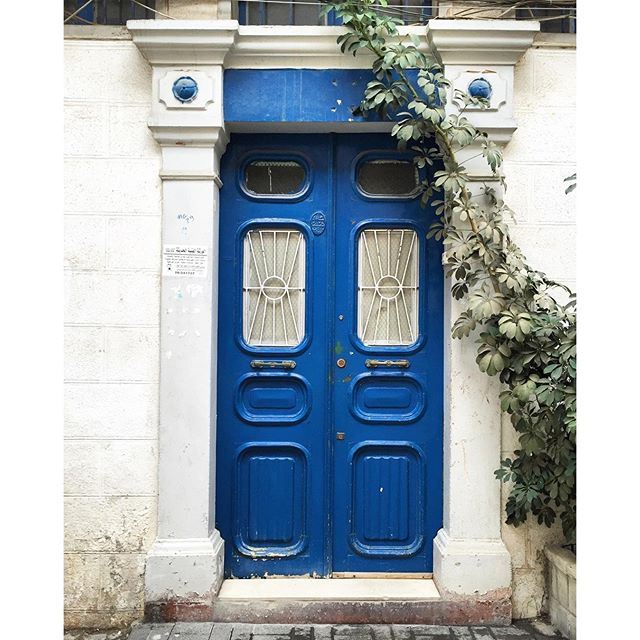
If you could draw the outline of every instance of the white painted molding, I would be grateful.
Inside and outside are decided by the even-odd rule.
[[[224,61],[237,36],[238,24],[235,20],[132,20],[126,23],[135,44],[153,68],[153,77],[151,111],[149,126],[157,142],[163,146],[215,147],[218,158],[224,151],[228,139],[223,128],[222,91],[223,77],[222,70]],[[196,99],[190,103],[180,103],[172,94],[173,82],[183,75],[189,75],[197,81],[199,90]]]
[[[237,39],[225,63],[225,68],[252,69],[301,68],[314,69],[369,69],[374,55],[360,51],[357,56],[342,53],[337,43],[337,37],[346,31],[343,27],[335,26],[240,26]],[[400,35],[415,34],[420,38],[421,43],[419,49],[427,54],[429,50],[425,26],[409,26],[399,28]]]
[[[471,538],[455,539],[448,535],[445,530],[441,529],[434,540],[434,580],[439,590],[460,595],[478,595],[499,590],[508,590],[511,585],[511,560],[510,555],[501,539],[475,539]]]
[[[427,38],[435,55],[443,65],[445,76],[452,81],[446,110],[453,113],[457,110],[452,101],[454,89],[465,91],[467,86],[474,78],[485,77],[492,85],[494,91],[489,109],[467,109],[466,115],[471,122],[482,131],[486,132],[496,144],[507,145],[518,125],[513,116],[514,66],[532,44],[541,24],[537,21],[495,20],[468,20],[437,19],[428,21]]]
[[[366,133],[379,132],[390,133],[394,125],[393,121],[382,121],[360,122],[356,121],[318,122],[267,121],[261,122],[230,122],[225,125],[232,133],[314,133]]]
[[[153,65],[198,65],[223,65],[230,48],[236,39],[239,26],[237,20],[128,20],[127,27],[134,42],[148,61]]]
[[[228,141],[228,137],[222,125],[206,126],[189,125],[183,126],[176,124],[169,125],[150,123],[148,126],[157,142],[162,146],[168,146],[175,145],[195,147],[215,147],[219,155],[222,155]]]
[[[429,21],[427,28],[427,38],[436,54],[444,64],[514,65],[532,44],[535,36],[540,30],[539,21],[493,20],[434,19]]]
[[[501,107],[507,103],[508,95],[508,82],[499,72],[494,69],[470,69],[465,71],[458,70],[457,76],[452,76],[448,77],[453,89],[466,93],[470,84],[474,79],[483,78],[491,84],[492,92],[489,101],[489,106],[487,107],[469,105],[466,110],[468,114],[473,111],[484,112],[498,111]]]
[[[223,580],[223,541],[214,526],[215,514],[211,493],[215,475],[218,269],[219,161],[228,141],[223,118],[223,63],[237,35],[238,23],[232,20],[148,20],[127,22],[134,42],[153,68],[149,127],[162,150],[162,246],[196,245],[206,250],[205,272],[197,277],[163,271],[161,282],[158,496],[158,527],[156,540],[147,557],[145,575],[145,602],[176,602],[184,599],[209,607]],[[173,96],[174,81],[187,74],[198,84],[198,93],[192,103],[182,103]]]
[[[158,83],[158,99],[168,110],[206,110],[207,106],[214,102],[214,85],[213,80],[210,75],[197,71],[188,71],[178,74],[172,69],[167,69],[164,75],[159,78]],[[173,84],[177,78],[176,75],[187,75],[195,80],[198,86],[196,97],[189,102],[181,102],[173,95]]]
[[[515,120],[511,119],[505,122],[486,125],[477,122],[477,118],[470,116],[469,119],[476,122],[477,125],[480,129],[488,134],[490,139],[497,144],[504,146],[510,141],[517,127]]]
[[[145,602],[159,602],[191,597],[195,594],[206,602],[216,595],[223,580],[224,543],[218,531],[216,529],[209,538],[179,539],[157,539],[147,554],[145,578]]]
[[[440,590],[467,595],[490,593],[506,597],[511,584],[511,566],[510,555],[501,538],[502,512],[499,481],[493,475],[500,462],[501,426],[498,382],[481,373],[475,362],[474,349],[451,338],[451,327],[461,311],[460,304],[450,296],[451,281],[447,279],[445,283],[444,357],[445,361],[444,474],[443,526],[434,541],[434,579]],[[540,23],[508,20],[430,20],[427,29],[427,37],[436,55],[443,64],[445,76],[453,81],[447,105],[448,113],[458,110],[451,100],[454,87],[464,92],[474,78],[484,76],[493,85],[495,96],[490,109],[470,110],[465,114],[471,122],[498,144],[507,145],[518,124],[513,117],[514,91],[514,66],[533,42]],[[478,194],[481,182],[494,180],[484,159],[479,155],[479,143],[462,150],[460,160],[465,164],[475,184],[470,187]]]
[[[222,541],[218,531],[214,530],[213,534],[209,537],[205,538],[177,539],[168,538],[156,540],[148,553],[149,556],[183,556],[204,555],[209,553],[219,545]]]

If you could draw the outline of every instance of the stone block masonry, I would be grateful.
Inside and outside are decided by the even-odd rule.
[[[142,618],[145,557],[156,533],[160,228],[160,206],[159,151],[147,127],[151,71],[131,41],[68,40],[65,44],[65,497],[65,627],[114,627]]]
[[[576,204],[575,192],[566,196],[564,178],[576,171],[575,111],[575,48],[553,48],[545,45],[546,34],[538,34],[533,46],[515,66],[514,113],[518,127],[505,151],[505,172],[508,189],[504,199],[516,214],[512,226],[514,237],[532,266],[575,290]],[[512,556],[513,580],[512,606],[514,618],[534,618],[548,609],[545,597],[545,545],[560,543],[563,538],[559,522],[550,529],[530,518],[525,524],[517,528],[502,524],[502,537]],[[516,435],[507,416],[503,416],[502,454],[504,458],[518,448]],[[503,507],[506,502],[509,488],[503,485]]]

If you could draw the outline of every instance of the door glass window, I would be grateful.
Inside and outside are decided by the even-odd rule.
[[[245,170],[245,187],[253,195],[274,196],[278,195],[285,196],[296,195],[302,191],[305,182],[306,174],[305,168],[298,162],[291,160],[284,161],[274,160],[257,160],[249,163]]]
[[[294,347],[301,343],[305,334],[305,238],[299,230],[282,228],[256,228],[247,232],[244,241],[243,297],[243,333],[245,342],[251,346],[281,346]]]
[[[420,181],[417,168],[412,161],[393,159],[378,159],[363,162],[358,166],[357,177],[357,182],[360,189],[367,195],[383,197],[404,196],[410,196],[416,193]]]
[[[415,342],[418,336],[418,253],[419,245],[416,232],[410,229],[392,228],[375,228],[362,231],[358,243],[358,294],[357,298],[358,336],[365,345],[376,346],[410,345]]]

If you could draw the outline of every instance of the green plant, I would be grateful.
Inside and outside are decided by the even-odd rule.
[[[488,376],[498,376],[504,386],[499,398],[519,437],[519,447],[512,457],[503,460],[495,476],[512,484],[506,507],[506,522],[518,526],[531,514],[549,527],[559,517],[568,543],[575,542],[576,494],[576,327],[575,296],[566,286],[552,281],[531,266],[512,239],[506,219],[512,214],[495,188],[485,185],[481,193],[471,192],[468,170],[458,159],[460,151],[472,145],[488,164],[496,182],[505,187],[500,171],[502,152],[463,115],[468,106],[487,106],[487,102],[455,90],[452,101],[458,112],[449,114],[444,110],[450,85],[436,59],[419,51],[417,39],[397,38],[400,20],[384,13],[387,0],[349,0],[329,3],[323,11],[334,10],[347,29],[337,40],[343,52],[371,51],[374,57],[372,68],[375,79],[369,82],[356,113],[374,112],[395,122],[392,132],[400,147],[412,150],[418,168],[432,167],[432,178],[423,178],[421,204],[433,204],[438,218],[428,234],[444,242],[443,263],[452,283],[451,292],[464,307],[451,329],[455,339],[476,336],[478,345],[476,363]],[[559,301],[559,292],[567,298],[564,304]]]

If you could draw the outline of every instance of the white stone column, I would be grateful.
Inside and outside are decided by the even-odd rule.
[[[490,594],[494,599],[507,601],[511,583],[511,565],[510,556],[501,538],[501,518],[500,484],[493,474],[500,464],[501,417],[499,401],[499,382],[480,371],[475,361],[476,345],[471,339],[460,340],[451,338],[451,328],[461,309],[450,293],[450,283],[446,283],[444,304],[445,314],[444,510],[442,528],[434,541],[434,578],[442,593],[472,596]],[[516,127],[513,117],[513,73],[515,64],[531,44],[540,23],[505,20],[434,20],[429,22],[427,36],[433,50],[443,62],[445,75],[452,83],[452,89],[467,90],[470,82],[481,77],[490,83],[492,91],[488,110],[467,109],[466,116],[498,144],[507,144]],[[482,157],[464,163],[464,156],[470,158],[481,151],[480,146],[465,149],[460,158],[472,176],[474,192],[492,177]]]
[[[196,617],[206,617],[223,578],[223,542],[215,526],[215,473],[218,265],[218,223],[219,161],[228,140],[224,129],[222,72],[225,56],[235,40],[238,27],[237,21],[147,21],[129,21],[128,26],[134,41],[153,68],[151,116],[149,126],[162,149],[162,219],[163,268],[161,292],[160,325],[161,336],[158,527],[157,538],[147,557],[145,580],[145,603],[161,607],[154,616],[171,617],[181,606],[196,610]],[[197,86],[197,92],[183,101],[174,95],[174,84],[180,77]],[[184,256],[198,262],[193,266],[186,265]]]

